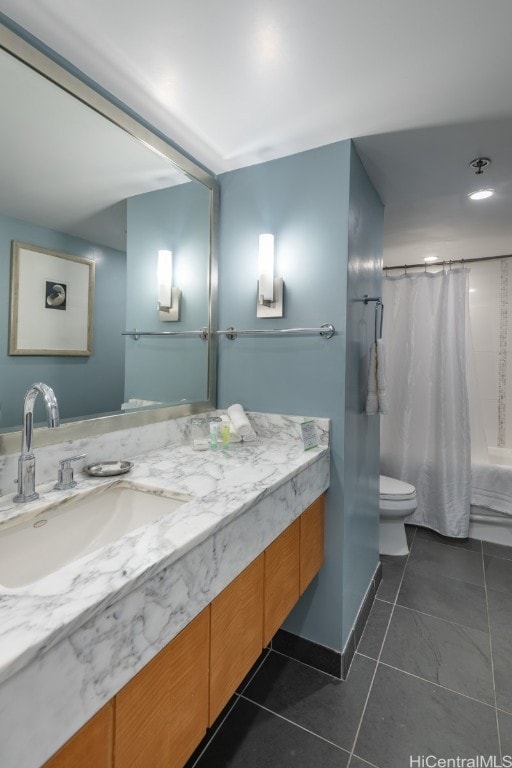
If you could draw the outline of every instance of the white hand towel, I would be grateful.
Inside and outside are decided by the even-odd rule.
[[[377,344],[372,344],[370,351],[368,381],[366,407],[366,415],[376,415],[379,411],[379,404],[377,392]]]
[[[242,439],[235,429],[233,424],[228,415],[222,413],[221,418],[222,423],[229,424],[230,430],[230,438],[231,442],[241,442]]]
[[[237,434],[241,437],[243,441],[251,441],[256,439],[256,435],[241,405],[239,404],[234,404],[227,409],[227,413]]]
[[[388,414],[389,404],[387,385],[385,351],[384,345],[382,339],[378,339],[376,343],[376,357],[377,379],[377,391],[379,411],[382,415]]]

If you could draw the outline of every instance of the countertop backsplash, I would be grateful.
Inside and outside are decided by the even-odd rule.
[[[189,442],[190,422],[194,415],[95,436],[91,436],[34,449],[36,460],[36,484],[40,485],[57,479],[58,464],[61,459],[85,453],[87,458],[75,466],[75,471],[79,470],[83,464],[89,464],[128,458],[140,455],[165,446],[182,445]],[[262,439],[279,440],[301,440],[300,425],[306,417],[252,412],[246,413],[258,437]],[[19,453],[0,455],[0,496],[14,494]],[[320,445],[329,445],[329,419],[315,418]],[[225,414],[223,409],[200,414],[205,418]]]

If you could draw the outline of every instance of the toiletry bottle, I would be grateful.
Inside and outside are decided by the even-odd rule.
[[[217,449],[218,439],[218,424],[215,422],[210,422],[209,429],[209,433],[210,449],[214,451]]]
[[[229,450],[230,440],[230,425],[223,422],[220,426],[220,435],[222,443],[222,447],[224,451]]]

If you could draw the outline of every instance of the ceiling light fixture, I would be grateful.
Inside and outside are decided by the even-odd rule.
[[[423,260],[427,263],[432,263],[438,261],[438,257],[434,255],[425,256]]]
[[[475,169],[475,175],[482,175],[484,171],[491,163],[490,157],[479,157],[472,160],[469,164],[471,168]],[[482,200],[491,197],[494,193],[494,189],[490,188],[482,188],[468,194],[468,198],[472,200]]]
[[[473,192],[468,195],[469,199],[474,200],[481,200],[486,199],[494,195],[494,190],[489,188],[490,189],[481,189]]]

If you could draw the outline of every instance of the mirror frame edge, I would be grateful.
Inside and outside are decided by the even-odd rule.
[[[0,21],[0,48],[20,61],[68,93],[153,150],[168,158],[180,171],[210,189],[210,245],[208,283],[209,306],[207,400],[160,408],[81,419],[62,424],[58,431],[42,427],[34,429],[34,446],[39,447],[150,424],[216,409],[217,351],[218,242],[219,188],[216,178],[171,144],[143,125],[118,106],[74,75],[12,30]],[[0,454],[19,453],[22,433],[20,429],[0,434]],[[23,397],[24,393],[20,393],[20,411]]]

